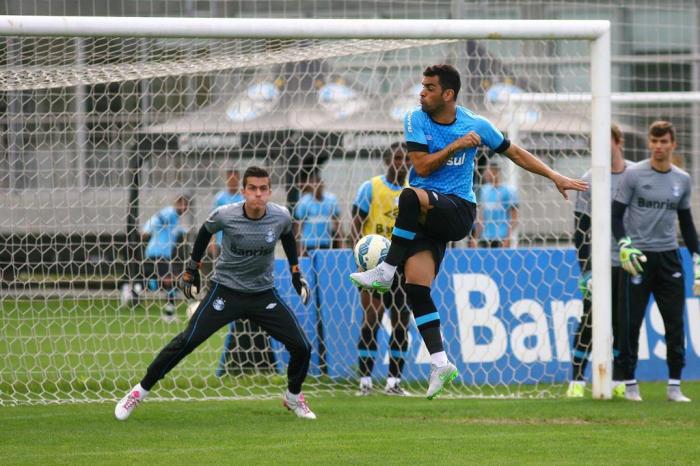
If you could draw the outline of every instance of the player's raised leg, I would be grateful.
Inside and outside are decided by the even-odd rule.
[[[374,268],[363,272],[352,273],[350,277],[354,284],[359,287],[378,291],[383,293],[390,289],[397,268],[404,260],[409,249],[419,233],[420,219],[424,218],[429,206],[428,195],[424,189],[406,188],[399,195],[398,214],[391,238],[391,245],[384,261]]]

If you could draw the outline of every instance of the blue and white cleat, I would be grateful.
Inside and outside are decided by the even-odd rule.
[[[429,387],[427,393],[427,399],[432,400],[443,392],[445,384],[446,384],[454,380],[458,375],[457,368],[452,363],[448,362],[445,366],[439,367],[433,365],[431,371],[429,381]]]
[[[389,277],[385,277],[382,271],[379,267],[375,267],[364,272],[359,272],[351,273],[349,277],[353,284],[358,287],[375,291],[380,293],[384,293],[390,290],[393,279],[393,274]]]

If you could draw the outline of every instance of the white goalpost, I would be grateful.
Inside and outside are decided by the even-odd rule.
[[[558,112],[547,123],[545,106],[531,127],[543,134],[539,140],[556,162],[558,141],[573,155],[561,156],[574,177],[590,155],[592,179],[593,350],[591,354],[592,394],[595,399],[611,399],[612,355],[610,249],[610,144],[611,104],[627,97],[611,94],[610,21],[593,20],[414,20],[151,18],[0,16],[0,38],[8,56],[0,72],[8,157],[7,201],[0,201],[0,233],[30,241],[39,252],[42,234],[72,246],[71,235],[96,242],[83,256],[43,255],[36,264],[31,254],[11,256],[17,274],[0,296],[0,329],[7,338],[0,359],[0,404],[113,399],[145,370],[148,361],[178,328],[161,325],[148,297],[144,310],[117,310],[115,285],[133,279],[132,264],[144,260],[133,251],[140,225],[185,190],[194,200],[189,225],[197,228],[206,216],[224,169],[255,164],[270,166],[277,187],[275,201],[293,207],[303,187],[304,170],[322,170],[327,188],[337,193],[346,227],[358,182],[382,173],[381,156],[390,143],[401,139],[401,113],[416,103],[413,90],[426,63],[452,61],[462,74],[465,100],[480,103],[487,83],[509,76],[526,80],[540,93],[510,94],[510,103],[590,105],[586,124],[568,125]],[[569,370],[569,318],[580,313],[571,278],[544,263],[548,245],[570,244],[570,211],[560,206],[547,218],[553,202],[534,180],[522,188],[533,207],[520,208],[527,234],[514,252],[454,251],[448,270],[433,292],[446,297],[440,309],[450,314],[447,346],[459,354],[466,372],[454,396],[552,395],[550,388],[510,389],[510,385],[562,384]],[[314,343],[310,387],[329,393],[354,383],[358,294],[343,282],[351,253],[331,251],[309,256],[303,264],[316,289],[317,303],[303,309],[292,294],[285,294]],[[286,360],[278,344],[271,344],[273,374],[227,379],[209,378],[221,349],[218,335],[179,370],[184,382],[163,383],[164,398],[214,398],[237,397],[268,396],[281,382]],[[534,44],[532,54],[563,53],[557,43],[589,43],[587,77],[579,92],[554,92],[556,80],[583,78],[532,64],[533,76],[516,76],[531,68],[504,65],[516,52],[507,44]],[[406,372],[416,384],[424,383],[424,349],[410,346]],[[531,276],[530,282],[489,279],[481,268],[502,268],[504,263]],[[505,133],[519,130],[498,111],[491,114]],[[262,364],[252,349],[244,352],[255,368]],[[499,310],[500,300],[511,302],[509,310]],[[471,300],[474,292],[483,297],[484,303]],[[32,390],[47,391],[50,395],[32,395]],[[547,143],[547,135],[556,133],[556,141]],[[538,217],[527,225],[527,212]],[[83,263],[97,264],[86,273]],[[65,181],[79,172],[76,183]]]

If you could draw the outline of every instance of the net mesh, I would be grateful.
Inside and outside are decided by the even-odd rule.
[[[357,385],[359,327],[364,316],[357,292],[346,279],[352,265],[351,211],[359,187],[366,180],[386,172],[383,157],[391,143],[402,140],[403,115],[416,105],[422,70],[429,64],[452,62],[463,75],[459,102],[490,119],[496,126],[564,174],[578,177],[590,164],[587,104],[508,104],[511,93],[572,91],[588,92],[587,43],[563,41],[288,41],[67,38],[56,39],[5,37],[1,41],[8,54],[0,75],[6,136],[0,228],[4,234],[0,403],[49,402],[113,399],[141,377],[158,350],[186,325],[186,302],[178,295],[174,323],[163,320],[166,302],[163,280],[149,279],[145,245],[138,239],[146,221],[185,193],[192,201],[178,222],[191,238],[213,207],[215,194],[226,187],[226,171],[260,164],[271,170],[275,201],[290,208],[302,225],[311,219],[298,214],[308,175],[317,172],[338,203],[339,225],[327,222],[334,249],[308,253],[302,264],[315,292],[311,305],[302,306],[291,287],[281,251],[278,247],[278,290],[293,309],[315,349],[305,391],[335,393]],[[499,164],[520,215],[516,231],[502,239],[518,249],[465,249],[468,240],[452,244],[433,294],[441,313],[448,352],[462,373],[452,396],[546,396],[558,394],[570,371],[570,334],[582,307],[575,283],[577,272],[572,252],[545,248],[571,244],[572,209],[546,180],[527,174],[484,150],[478,154],[474,183],[480,188],[487,163]],[[220,331],[188,357],[158,385],[155,395],[162,398],[275,397],[285,385],[285,350],[248,321],[236,328],[225,358],[225,376],[216,377],[228,328]],[[411,320],[403,379],[416,391],[424,390],[430,360]],[[377,335],[376,384],[384,383],[390,352],[391,320],[387,311]],[[577,69],[552,66],[547,59],[579,57]],[[176,248],[171,263],[176,272],[187,252],[187,246]],[[145,288],[136,301],[128,291],[140,284]]]

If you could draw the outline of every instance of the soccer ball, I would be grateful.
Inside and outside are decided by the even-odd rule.
[[[354,247],[354,258],[357,265],[360,270],[365,271],[375,267],[384,260],[388,252],[391,242],[381,235],[371,234],[360,239]]]
[[[191,319],[194,314],[199,306],[201,302],[199,301],[194,301],[190,303],[189,303],[186,310],[187,318]]]

